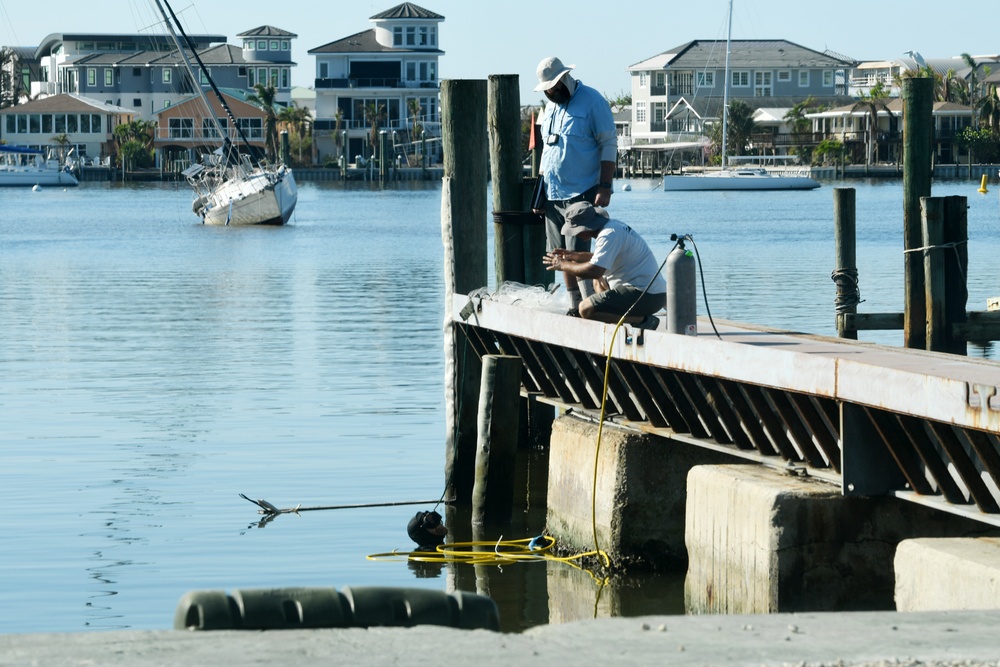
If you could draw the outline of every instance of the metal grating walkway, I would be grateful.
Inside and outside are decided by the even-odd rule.
[[[892,494],[1000,527],[1000,363],[715,321],[721,340],[702,319],[697,338],[622,326],[610,350],[614,326],[486,300],[474,300],[474,311],[464,323],[459,315],[469,298],[455,297],[455,321],[463,340],[476,355],[511,354],[523,359],[522,391],[562,407],[599,414],[607,355],[612,356],[606,414],[617,423],[692,445],[723,451],[772,466],[801,468],[802,472],[839,485],[845,495]]]

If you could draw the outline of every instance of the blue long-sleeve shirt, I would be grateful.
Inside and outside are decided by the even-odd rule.
[[[577,81],[574,93],[566,104],[559,105],[549,101],[539,119],[543,148],[540,165],[540,170],[545,179],[547,196],[551,200],[564,200],[577,196],[600,182],[601,161],[615,162],[617,157],[617,137],[612,113],[608,102],[595,90]]]

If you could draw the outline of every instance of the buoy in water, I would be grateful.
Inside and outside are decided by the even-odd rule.
[[[986,174],[983,174],[981,181],[981,185],[978,191],[981,194],[985,194],[988,192],[987,185],[988,178]]]
[[[32,188],[33,192],[37,192],[41,191],[41,186],[37,184],[35,184]]]
[[[627,183],[623,185],[622,190],[625,191],[631,191],[631,189],[632,189],[630,184]]]

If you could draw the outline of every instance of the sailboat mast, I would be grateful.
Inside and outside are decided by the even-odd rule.
[[[727,144],[728,122],[728,96],[730,84],[730,64],[731,46],[732,16],[733,0],[729,0],[729,7],[728,26],[726,46],[725,73],[723,109],[722,145],[721,150],[721,164],[723,171],[727,165]]]
[[[226,143],[228,143],[228,138],[215,114],[211,112],[211,107],[208,99],[202,86],[198,85],[198,80],[195,76],[194,69],[184,49],[169,17],[161,4],[160,0],[153,0],[164,19],[165,25],[170,33],[175,44],[192,80],[192,83],[197,90],[211,117],[216,127],[216,130]]]

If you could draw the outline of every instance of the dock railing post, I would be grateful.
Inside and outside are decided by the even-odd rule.
[[[920,198],[931,196],[931,178],[933,79],[920,77],[903,79],[903,129],[904,251],[914,250],[922,246]],[[925,349],[927,324],[923,282],[924,278],[923,260],[919,253],[904,252],[904,347]]]
[[[944,200],[939,197],[922,197],[921,204],[922,240],[923,244],[922,259],[924,271],[924,284],[926,315],[926,349],[933,351],[944,351],[947,346],[947,327],[945,307],[946,300],[944,275],[945,251],[943,246],[944,232]]]
[[[476,409],[478,405],[480,362],[453,317],[453,302],[456,294],[468,294],[487,285],[487,186],[488,150],[486,106],[487,90],[485,80],[442,80],[441,85],[443,167],[442,194],[442,235],[444,247],[445,313],[446,460],[445,464],[446,496],[458,503],[468,504],[471,500],[474,478],[477,431]]]
[[[836,267],[833,273],[833,277],[837,290],[835,302],[836,308],[836,320],[838,336],[856,340],[858,336],[856,328],[848,327],[847,314],[856,314],[858,299],[858,275],[856,263],[856,192],[854,188],[834,188],[834,212],[836,259]]]

